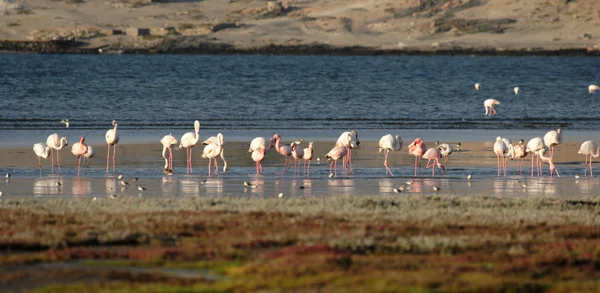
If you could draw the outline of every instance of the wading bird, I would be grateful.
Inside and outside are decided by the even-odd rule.
[[[393,136],[391,134],[387,134],[380,139],[379,144],[379,152],[384,151],[384,166],[386,170],[386,176],[389,172],[390,176],[394,176],[388,166],[388,156],[390,151],[398,151],[402,149],[403,144],[403,140],[399,135]]]
[[[112,122],[113,128],[108,130],[106,133],[105,138],[106,142],[108,146],[106,166],[106,172],[108,173],[109,164],[110,156],[110,149],[112,145],[113,147],[113,155],[112,159],[113,165],[113,173],[115,170],[116,144],[117,145],[119,141],[119,136],[117,132],[117,126],[118,128],[117,122],[116,120],[112,120]]]
[[[194,132],[189,132],[184,134],[181,138],[179,148],[186,148],[187,160],[187,165],[186,167],[187,173],[192,173],[192,148],[198,143],[199,139],[200,128],[200,124],[197,119],[194,123]]]
[[[53,133],[55,134],[52,134],[47,138],[46,145],[47,146],[51,148],[52,164],[52,172],[53,174],[54,161],[54,157],[52,154],[52,150],[54,150],[56,154],[58,169],[59,174],[60,172],[60,160],[59,151],[63,149],[64,147],[68,146],[68,141],[66,137],[59,137],[58,133]]]

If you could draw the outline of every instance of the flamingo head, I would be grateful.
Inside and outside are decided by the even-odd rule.
[[[295,142],[293,142],[289,145],[291,146],[291,150],[293,151],[297,149],[297,146]]]
[[[279,134],[275,134],[271,140],[273,142],[281,139],[281,135]]]
[[[112,124],[113,126],[117,126],[117,121],[116,120],[112,120]]]
[[[524,142],[523,138],[522,140],[521,138],[519,141],[519,144],[523,144]]]
[[[502,139],[499,135],[496,139],[496,142],[501,142],[502,140]]]
[[[66,137],[62,137],[61,140],[61,144],[64,144],[64,146],[68,146],[68,141]]]
[[[494,105],[498,105],[501,103],[499,101],[494,99],[493,104]]]
[[[446,169],[444,165],[438,162],[437,164],[438,165],[436,166],[444,171],[446,171]]]
[[[83,135],[80,139],[80,143],[84,143],[85,139],[85,138]]]
[[[559,128],[558,127],[557,132],[558,134],[562,134],[562,130]]]

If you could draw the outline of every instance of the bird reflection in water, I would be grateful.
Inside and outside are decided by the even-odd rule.
[[[161,180],[161,185],[162,195],[167,196],[175,196],[177,193],[177,180],[172,176],[163,176]]]
[[[39,178],[34,181],[33,188],[33,193],[35,196],[56,195],[63,194],[62,187],[63,183],[63,179],[49,178]]]
[[[386,193],[393,192],[393,188],[397,186],[394,186],[394,183],[392,179],[385,178],[387,179],[383,179],[379,180],[379,192],[382,193]]]
[[[187,178],[185,179],[180,179],[179,182],[180,187],[181,195],[186,196],[200,196],[200,183],[197,178]]]
[[[81,196],[90,195],[92,192],[92,184],[91,180],[86,178],[81,178],[83,179],[72,181],[72,191],[73,195]]]
[[[338,192],[348,193],[353,192],[354,188],[353,183],[354,185],[354,180],[350,179],[331,179],[327,181],[330,193],[334,194]]]
[[[116,180],[112,177],[107,177],[105,181],[105,193],[109,195],[115,193],[116,193]]]

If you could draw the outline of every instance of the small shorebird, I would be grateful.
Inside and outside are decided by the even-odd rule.
[[[401,193],[402,191],[398,188],[393,188],[394,193]]]
[[[6,179],[8,179],[12,176],[8,173],[6,173],[5,176]]]
[[[117,179],[122,180],[124,177],[122,173],[120,173],[119,175],[118,173]]]
[[[579,179],[580,177],[579,173],[578,175],[577,173],[575,176],[576,179]]]
[[[436,186],[434,186],[433,188],[434,192],[435,190],[436,192],[441,190],[440,187]]]
[[[137,188],[139,191],[144,191],[147,189],[145,188],[140,185],[138,185]]]
[[[202,185],[204,185],[207,181],[207,179],[205,178],[201,180],[200,183]]]
[[[112,199],[116,199],[117,197],[117,195],[116,194],[112,194],[108,197]]]
[[[127,187],[129,184],[129,183],[123,180],[120,180],[120,184],[123,186]]]
[[[407,181],[406,182],[407,185],[412,185],[410,184],[414,183],[414,180],[411,179]]]
[[[283,193],[279,193],[278,196],[280,198],[281,198],[285,195]]]
[[[472,176],[470,173],[467,177],[468,181],[469,180],[473,177]]]
[[[94,157],[95,153],[93,147],[88,145],[88,150],[84,156],[84,166],[89,167],[89,163],[90,159]]]
[[[60,122],[60,123],[65,125],[67,129],[68,128],[70,127],[70,123],[68,119],[62,119]]]
[[[521,185],[522,185],[523,188],[526,188],[528,186],[526,182],[524,180]]]

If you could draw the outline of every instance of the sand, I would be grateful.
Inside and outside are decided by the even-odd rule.
[[[282,10],[268,11],[266,2],[257,0],[231,1],[210,0],[200,1],[167,1],[156,3],[144,0],[69,0],[63,1],[41,0],[1,0],[0,13],[4,11],[0,23],[0,40],[28,40],[73,39],[75,33],[89,47],[111,49],[157,48],[161,46],[194,47],[200,44],[224,44],[237,48],[261,48],[271,45],[291,46],[321,44],[340,47],[351,46],[384,49],[410,49],[427,50],[445,48],[495,48],[500,50],[523,49],[529,50],[569,48],[595,48],[600,34],[600,11],[595,0],[560,1],[556,0],[509,1],[503,0],[473,1],[481,5],[468,5],[471,1],[447,0],[443,1],[411,0],[397,1],[383,0],[282,1]],[[112,35],[114,29],[125,31],[129,28],[151,28],[153,36]],[[163,28],[172,28],[169,44],[164,43]]]

